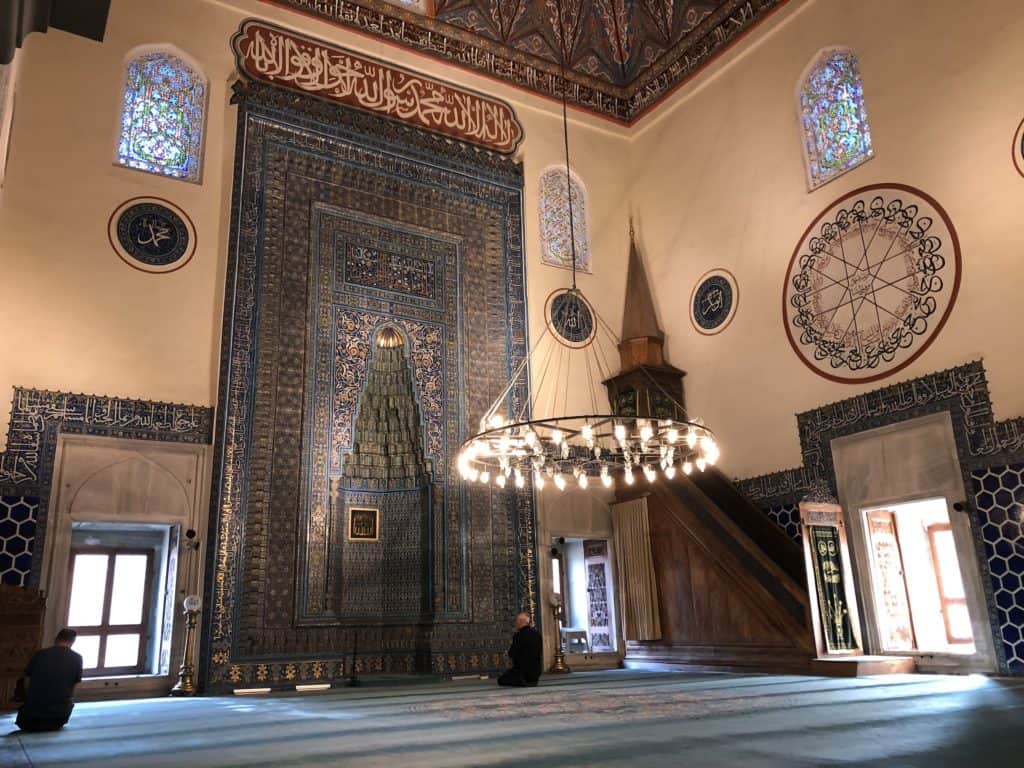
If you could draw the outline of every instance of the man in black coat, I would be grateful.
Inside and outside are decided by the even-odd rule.
[[[59,730],[69,721],[73,707],[71,699],[74,687],[82,678],[82,656],[70,649],[78,635],[74,630],[62,629],[57,635],[54,646],[35,652],[25,670],[25,701],[18,713],[16,724],[22,731],[40,731]]]
[[[541,634],[530,623],[530,616],[524,612],[516,616],[516,630],[509,651],[513,666],[498,678],[498,684],[504,686],[536,686],[542,671],[542,659],[543,655]]]

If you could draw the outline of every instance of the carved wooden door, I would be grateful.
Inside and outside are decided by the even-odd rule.
[[[867,513],[868,535],[873,565],[873,581],[877,618],[883,651],[909,651],[915,649],[916,643],[902,556],[894,512],[878,510]]]

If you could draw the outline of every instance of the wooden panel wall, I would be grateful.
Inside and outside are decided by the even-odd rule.
[[[629,644],[627,658],[669,661],[698,666],[708,665],[778,671],[807,671],[814,652],[806,589],[784,572],[688,479],[653,485],[646,489],[652,552],[657,579],[662,635],[661,641]]]

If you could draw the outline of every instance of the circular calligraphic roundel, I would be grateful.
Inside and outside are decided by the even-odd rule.
[[[1024,177],[1024,119],[1018,126],[1014,136],[1013,144],[1011,150],[1014,163],[1017,170]]]
[[[582,348],[592,343],[596,332],[595,316],[592,308],[580,292],[574,289],[564,289],[552,293],[547,300],[545,310],[545,321],[559,343],[572,348]]]
[[[121,259],[134,268],[151,273],[172,272],[186,265],[194,254],[196,243],[195,228],[188,216],[179,208],[166,200],[150,197],[138,197],[126,201],[115,209],[108,222],[108,234],[112,247]]]
[[[961,262],[958,238],[948,215],[935,200],[917,188],[898,184],[882,184],[859,188],[835,201],[812,222],[797,245],[788,268],[783,293],[783,316],[790,343],[803,362],[822,377],[841,382],[871,382],[897,372],[922,354],[943,326],[955,302],[960,282]]]
[[[737,284],[734,276],[725,269],[716,269],[708,272],[699,278],[691,296],[690,307],[690,317],[695,329],[704,335],[714,335],[724,330],[732,320],[736,311],[739,295]]]

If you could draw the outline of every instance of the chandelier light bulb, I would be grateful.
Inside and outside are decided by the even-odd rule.
[[[612,485],[612,479],[606,467],[603,467],[601,473],[600,478],[602,483],[605,488],[610,488]]]
[[[653,436],[653,430],[649,424],[650,423],[644,423],[640,429],[640,438],[643,443],[648,442]]]
[[[692,473],[693,465],[688,461],[683,463],[682,467],[684,474],[689,475]]]
[[[496,477],[496,483],[499,488],[504,488],[506,483],[505,475],[499,473]]]
[[[624,479],[627,485],[632,485],[634,481],[634,476],[631,468],[627,466],[624,475]]]
[[[537,490],[542,491],[545,485],[545,481],[543,475],[540,471],[534,471],[534,484]]]
[[[690,449],[694,448],[697,442],[697,438],[696,434],[693,429],[689,429],[686,436],[686,441],[687,445]]]
[[[525,434],[524,438],[526,445],[532,448],[535,445],[537,440],[537,436],[535,432],[529,429]]]
[[[669,465],[665,470],[665,474],[666,478],[670,480],[673,479],[676,473],[676,469],[673,465]]]
[[[566,486],[566,482],[561,472],[554,475],[553,481],[555,485],[559,491],[564,491]]]
[[[703,472],[706,467],[706,461],[702,458],[698,458],[696,461],[696,465],[699,471]]]
[[[563,432],[559,429],[555,429],[551,431],[551,439],[553,443],[557,446],[561,443],[563,438]]]
[[[522,489],[525,485],[525,478],[521,473],[517,472],[514,480],[516,488]]]
[[[593,429],[589,423],[583,425],[581,432],[582,436],[588,443],[593,441]]]
[[[485,470],[479,474],[479,480],[481,484],[487,484],[490,479],[490,475],[489,471]]]
[[[678,430],[674,428],[667,429],[666,438],[669,444],[674,444],[678,441],[679,435]]]
[[[504,421],[502,417],[498,414],[493,414],[490,418],[488,424],[492,429],[496,429],[500,428],[504,425]]]
[[[588,477],[585,472],[578,475],[578,484],[581,489],[586,489],[588,486]]]
[[[648,481],[652,483],[656,480],[656,471],[651,467],[647,465],[643,466],[643,471]]]
[[[619,443],[623,443],[626,438],[626,430],[623,424],[619,423],[614,426],[614,434],[615,438]]]
[[[478,479],[479,475],[479,471],[474,468],[469,469],[468,479],[473,482],[474,482]]]

